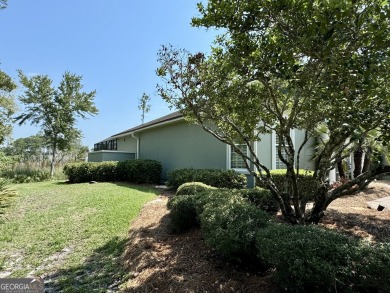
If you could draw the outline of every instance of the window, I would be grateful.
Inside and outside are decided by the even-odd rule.
[[[274,133],[272,133],[272,169],[286,169],[286,165],[283,163],[279,157],[278,152],[278,147],[280,143],[278,136]],[[295,132],[296,131],[292,130],[290,135],[294,144],[295,144]],[[283,158],[287,158],[287,155],[283,147],[281,150]]]
[[[233,149],[234,148],[230,146],[230,168],[233,169],[246,169],[245,161],[244,160],[241,155],[234,151]],[[243,153],[247,154],[247,145],[245,144],[236,144],[236,147],[242,151]]]
[[[275,155],[276,153],[275,162],[275,168],[273,169],[286,169],[286,165],[284,164],[280,158],[278,153],[279,141],[279,137],[275,135]],[[286,152],[284,148],[281,149],[282,157],[286,159],[287,157],[287,156]]]

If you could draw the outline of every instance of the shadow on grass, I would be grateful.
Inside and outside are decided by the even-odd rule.
[[[121,256],[125,248],[128,239],[122,239],[115,237],[94,251],[80,266],[72,267],[68,269],[60,270],[44,278],[45,284],[45,292],[116,292],[118,287],[125,277],[125,272]]]
[[[132,189],[143,192],[152,192],[156,195],[159,195],[166,192],[166,190],[156,188],[155,185],[149,184],[139,184],[127,182],[119,181],[115,181],[111,182],[98,182],[90,183],[90,184],[111,183],[121,187],[124,187]],[[53,182],[54,185],[66,185],[81,184],[85,184],[89,182],[77,183],[70,183],[69,180],[67,180],[63,181]]]
[[[72,184],[68,181],[70,180],[62,180],[60,181],[53,181],[53,185],[67,185]]]

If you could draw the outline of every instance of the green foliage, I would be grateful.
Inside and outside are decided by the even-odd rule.
[[[278,203],[272,195],[270,191],[266,189],[255,187],[257,188],[251,189],[245,189],[239,190],[239,192],[243,198],[247,199],[257,207],[264,211],[265,211],[271,214],[276,214],[279,209],[279,207]]]
[[[12,130],[12,121],[11,116],[15,113],[16,109],[15,101],[11,93],[16,89],[16,85],[9,76],[0,70],[0,144],[4,142],[5,138],[11,134]],[[5,7],[0,0],[0,9]]]
[[[73,163],[65,165],[63,171],[71,183],[79,183],[93,181],[100,181],[104,182],[117,181],[125,181],[135,183],[159,183],[162,169],[161,163],[153,160],[128,160],[130,161],[118,162],[95,162]]]
[[[145,93],[144,92],[142,96],[139,100],[138,109],[142,111],[141,117],[142,125],[144,122],[145,114],[149,112],[151,107],[149,103],[150,101],[150,96]]]
[[[238,152],[243,159],[259,171],[268,171],[268,150],[259,148],[256,153],[253,148],[253,142],[258,141],[273,132],[278,140],[278,155],[289,171],[289,178],[293,178],[299,160],[307,160],[306,149],[313,139],[318,138],[322,147],[314,165],[315,177],[324,185],[318,189],[315,207],[310,213],[304,213],[300,207],[305,206],[306,194],[302,197],[296,193],[299,182],[290,179],[293,195],[273,190],[273,195],[283,202],[281,211],[286,220],[292,223],[303,222],[318,222],[327,206],[336,198],[356,192],[379,174],[390,173],[390,168],[378,167],[351,183],[346,183],[332,193],[326,185],[329,172],[344,156],[343,152],[363,135],[375,130],[379,131],[376,138],[383,146],[390,141],[390,78],[390,5],[388,1],[378,0],[344,1],[303,0],[297,1],[246,1],[210,0],[198,5],[200,16],[193,19],[192,25],[223,29],[223,34],[217,36],[209,56],[199,52],[193,53],[170,46],[163,46],[158,55],[159,66],[157,73],[163,81],[158,87],[159,94],[173,107],[180,110],[186,120],[197,124],[221,141],[231,146],[241,142],[252,149],[251,156]],[[328,139],[316,136],[316,130],[321,124],[326,126]],[[294,141],[291,134],[294,129],[302,130],[305,135]],[[264,182],[269,187],[274,182]],[[360,188],[349,188],[355,185]]]
[[[320,183],[313,175],[313,171],[305,170],[299,170],[299,176],[297,182],[297,186],[299,195],[306,200],[314,200],[316,195],[316,191],[320,188]],[[286,194],[292,194],[292,190],[291,192],[292,185],[288,183],[286,176],[286,169],[279,169],[277,170],[271,170],[270,172],[272,177],[272,181],[276,186],[281,193]],[[257,185],[261,187],[266,188],[266,187],[262,185],[260,181],[257,181]]]
[[[388,292],[390,272],[389,267],[390,262],[389,245],[372,246],[365,243],[360,243],[355,239],[334,231],[328,230],[315,226],[292,226],[281,224],[273,224],[264,229],[258,229],[256,243],[259,260],[266,265],[270,265],[275,268],[274,277],[279,286],[290,292]]]
[[[359,278],[354,282],[355,292],[379,292],[381,293],[390,292],[390,243],[386,242],[385,243],[371,244],[363,243],[357,248],[355,258]]]
[[[174,233],[181,233],[186,231],[191,228],[199,225],[199,223],[196,206],[197,206],[197,197],[193,195],[182,195],[180,196],[176,196],[170,199],[169,200],[167,206],[170,212],[169,216],[171,220],[171,228]]]
[[[175,196],[169,200],[167,206],[170,211],[171,225],[173,231],[179,233],[184,232],[190,228],[199,226],[200,222],[206,241],[215,249],[223,255],[232,259],[240,259],[241,257],[256,256],[254,242],[257,229],[266,226],[270,220],[270,216],[265,212],[258,208],[243,197],[242,190],[210,189],[206,190],[195,194]]]
[[[138,159],[136,160],[131,160],[120,162],[118,162],[118,175],[122,180],[130,182],[139,183],[154,183],[158,184],[160,182],[161,178],[162,167],[161,163],[155,160]]]
[[[176,192],[176,196],[181,195],[195,195],[202,192],[210,190],[215,190],[216,188],[209,185],[205,184],[201,182],[187,182],[189,183],[185,183],[179,186]]]
[[[21,125],[28,121],[33,125],[37,125],[41,127],[43,133],[52,151],[51,176],[54,172],[54,166],[57,150],[64,151],[71,147],[72,143],[81,137],[81,132],[75,126],[78,118],[85,118],[89,115],[93,115],[99,113],[93,102],[95,91],[88,93],[82,91],[82,77],[66,72],[57,88],[52,87],[52,80],[46,75],[37,75],[29,78],[19,71],[20,82],[24,86],[25,90],[24,94],[18,98],[25,106],[25,112],[14,118]]]
[[[232,259],[251,256],[255,256],[256,252],[255,243],[256,231],[267,226],[270,220],[270,216],[247,201],[240,196],[234,195],[228,195],[222,200],[207,203],[204,207],[204,211],[200,214],[201,225],[205,240],[209,245],[225,256]]]
[[[39,182],[46,181],[51,179],[50,173],[48,170],[44,170],[35,168],[25,167],[17,167],[13,169],[6,169],[0,172],[1,177],[5,178],[14,183],[24,183]]]
[[[2,208],[3,209],[9,205],[10,201],[11,198],[17,195],[17,193],[14,189],[7,187],[8,183],[8,181],[3,179],[0,179],[0,214],[4,213],[2,212]]]
[[[172,170],[168,172],[168,178],[167,185],[169,188],[176,189],[181,185],[185,183],[192,182],[201,182],[208,185],[215,187],[222,188],[234,188],[238,189],[246,187],[246,179],[245,175],[239,173],[233,170],[206,169],[199,169],[186,168],[182,169],[178,169]]]

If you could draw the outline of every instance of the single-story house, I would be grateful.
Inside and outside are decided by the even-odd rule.
[[[167,180],[167,171],[178,168],[203,168],[232,169],[247,174],[243,160],[239,155],[232,151],[230,146],[221,142],[205,131],[201,126],[187,123],[179,111],[170,114],[116,134],[94,145],[94,151],[89,153],[88,162],[115,161],[120,161],[132,159],[152,159],[160,161],[163,167],[162,179]],[[277,147],[278,141],[275,135],[265,135],[261,140],[255,143],[255,150],[261,162],[271,169],[283,169],[284,165],[277,156]],[[308,143],[301,153],[300,169],[312,169],[314,164],[311,158],[313,154],[312,144]],[[303,131],[294,130],[292,136],[297,146],[303,141],[304,135]]]

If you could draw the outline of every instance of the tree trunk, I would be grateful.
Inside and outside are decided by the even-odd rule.
[[[363,153],[363,150],[361,146],[360,146],[354,151],[353,155],[354,165],[354,169],[353,173],[354,179],[362,173]]]
[[[369,171],[371,167],[371,151],[369,150],[368,149],[364,155],[364,160],[362,172],[364,173]]]
[[[337,168],[339,173],[340,179],[344,179],[346,178],[345,169],[344,171],[343,161],[339,161],[338,163],[337,161]]]
[[[50,174],[52,178],[54,175],[55,160],[56,152],[56,144],[54,144],[53,147],[52,153],[52,157],[50,169]]]

